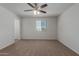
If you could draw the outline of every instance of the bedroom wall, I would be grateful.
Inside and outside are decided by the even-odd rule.
[[[79,54],[79,45],[78,47],[79,43],[79,4],[75,4],[67,10],[61,15],[58,17],[58,24],[57,22],[58,26],[57,31],[58,29],[57,33],[58,35],[57,36],[59,41],[61,42],[68,47],[74,51]]]
[[[15,19],[18,17],[16,15],[6,9],[1,6],[0,7],[0,49],[2,49],[14,43],[15,41],[16,36],[15,35],[15,29],[14,25]]]
[[[21,20],[22,24],[21,29],[22,27],[21,32],[22,34],[21,35],[22,37],[20,38],[25,39],[50,39],[48,40],[53,39],[55,40],[56,38],[56,20],[57,22],[56,17],[38,17],[34,18],[33,16],[32,18],[26,17],[28,18],[24,18]],[[36,20],[47,20],[47,27],[46,31],[38,32],[36,30]]]

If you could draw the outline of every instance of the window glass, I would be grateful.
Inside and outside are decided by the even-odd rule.
[[[45,20],[36,20],[36,30],[38,31],[42,31],[46,29],[47,27],[47,21]]]

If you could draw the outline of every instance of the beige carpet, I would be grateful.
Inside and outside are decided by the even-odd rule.
[[[78,56],[78,54],[77,54],[62,44],[58,41],[56,40],[21,40],[19,41],[18,41],[14,44],[2,50],[0,50],[0,55],[5,56],[3,55],[10,56]]]

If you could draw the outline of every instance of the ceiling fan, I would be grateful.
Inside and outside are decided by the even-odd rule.
[[[33,8],[34,9],[24,10],[25,12],[32,11],[34,12],[34,16],[35,15],[42,13],[47,13],[47,12],[42,10],[42,8],[44,8],[48,6],[47,4],[44,4],[40,6],[38,6],[38,3],[27,3],[29,6]]]

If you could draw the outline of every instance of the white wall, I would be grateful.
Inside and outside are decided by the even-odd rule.
[[[0,6],[0,49],[4,48],[14,43],[15,41],[15,37],[14,26],[14,22],[16,18],[16,16],[12,13],[6,9]]]
[[[46,17],[44,18],[26,18],[22,19],[22,27],[21,31],[22,35],[21,33],[22,36],[22,39],[56,39],[56,17]],[[47,30],[42,32],[37,32],[36,29],[36,22],[35,24],[36,20],[47,20]]]
[[[58,20],[58,29],[57,27],[58,31],[58,35],[56,36],[58,36],[58,40],[68,47],[75,51],[75,52],[79,54],[79,4],[76,4],[71,7],[60,16]]]

